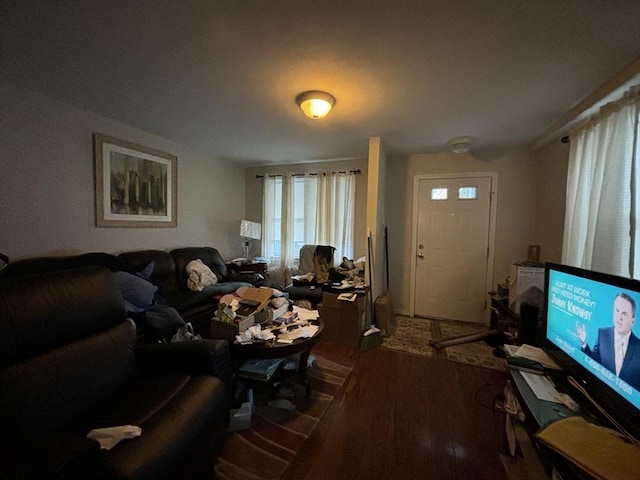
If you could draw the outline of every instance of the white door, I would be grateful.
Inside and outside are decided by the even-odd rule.
[[[481,323],[484,319],[484,312],[488,289],[488,267],[493,248],[492,219],[494,212],[492,208],[492,182],[498,180],[491,174],[472,176],[444,176],[436,178],[417,178],[414,200],[418,206],[414,207],[415,225],[414,287],[414,315],[451,319]]]

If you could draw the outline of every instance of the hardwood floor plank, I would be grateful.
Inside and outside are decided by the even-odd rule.
[[[320,341],[315,350],[326,355],[339,355],[357,363],[351,376],[284,476],[285,480],[302,479],[447,479],[483,479],[500,480],[506,478],[499,456],[503,417],[490,409],[493,397],[501,393],[506,381],[506,375],[498,371],[469,366],[434,357],[425,357],[379,348],[362,353],[355,349]]]

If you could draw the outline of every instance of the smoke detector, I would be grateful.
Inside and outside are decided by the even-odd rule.
[[[452,138],[448,143],[448,147],[452,152],[457,154],[466,153],[470,150],[472,143],[473,138],[466,136],[462,136],[460,137]]]

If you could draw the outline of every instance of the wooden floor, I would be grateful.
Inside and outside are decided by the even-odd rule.
[[[330,356],[340,355],[358,361],[350,378],[283,477],[287,480],[308,479],[448,479],[482,479],[501,480],[506,478],[499,456],[503,416],[490,408],[494,396],[502,392],[506,379],[505,374],[494,370],[469,366],[438,358],[421,357],[377,347],[363,354],[352,348],[321,342],[313,350]]]

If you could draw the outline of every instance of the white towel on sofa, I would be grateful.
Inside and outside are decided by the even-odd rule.
[[[207,286],[217,284],[218,280],[216,276],[207,265],[203,263],[201,259],[197,259],[188,263],[186,267],[186,272],[188,276],[187,285],[190,290],[197,291],[202,291]]]

